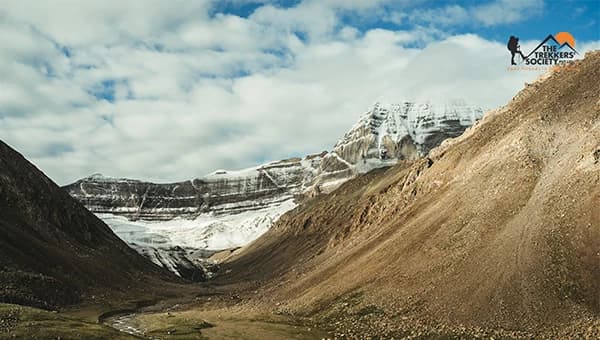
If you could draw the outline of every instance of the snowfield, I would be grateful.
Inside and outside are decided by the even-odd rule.
[[[271,226],[283,213],[294,208],[297,204],[292,199],[261,209],[242,212],[238,214],[222,215],[203,214],[192,220],[177,218],[167,221],[148,221],[144,220],[130,221],[126,217],[109,214],[97,214],[118,236],[128,243],[146,247],[159,247],[163,248],[178,246],[188,248],[211,250],[219,250],[243,246],[251,242],[267,231]]]

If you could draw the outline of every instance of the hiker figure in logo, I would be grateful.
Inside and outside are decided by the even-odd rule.
[[[515,61],[514,62],[514,58],[516,54],[520,54],[520,55],[524,61],[526,58],[520,50],[520,47],[518,43],[519,40],[518,37],[512,36],[510,36],[507,46],[508,49],[511,53],[511,64],[513,65],[517,65]]]

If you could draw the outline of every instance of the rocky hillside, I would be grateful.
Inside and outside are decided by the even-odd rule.
[[[111,231],[109,227],[53,182],[21,155],[0,140],[0,302],[12,303],[51,308],[78,302],[84,295],[99,289],[106,294],[112,290],[134,289],[141,282],[151,283],[161,279],[174,280],[172,276],[131,249]]]
[[[263,308],[271,308],[279,313],[308,316],[336,328],[339,336],[433,337],[456,336],[580,338],[598,338],[600,332],[600,52],[594,52],[575,64],[559,68],[542,80],[528,85],[507,106],[485,115],[484,119],[460,137],[445,142],[423,159],[401,162],[392,168],[375,171],[348,182],[332,193],[314,198],[286,214],[263,236],[226,260],[219,280],[223,283],[254,280],[256,289],[251,300]]]

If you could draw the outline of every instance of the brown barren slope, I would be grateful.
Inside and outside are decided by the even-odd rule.
[[[460,137],[446,142],[431,153],[430,158],[377,171],[347,183],[335,192],[309,201],[282,217],[272,230],[228,260],[218,281],[225,283],[246,280],[259,288],[251,301],[272,306],[280,312],[312,316],[325,323],[334,324],[338,334],[406,335],[483,334],[566,336],[600,336],[600,52],[593,52],[575,64],[557,69],[545,79],[526,86],[507,106],[487,114],[483,120]],[[424,333],[413,333],[420,326]]]
[[[0,140],[0,303],[13,303],[51,309],[81,302],[95,303],[108,295],[119,294],[124,297],[135,297],[148,288],[161,287],[170,282],[181,282],[177,278],[151,262],[129,247],[111,231],[109,227],[53,182],[20,154]]]

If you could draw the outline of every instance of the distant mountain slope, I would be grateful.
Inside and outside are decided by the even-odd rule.
[[[360,119],[329,152],[271,162],[247,169],[234,171],[218,170],[210,174],[189,181],[161,184],[121,178],[110,178],[97,174],[78,180],[64,188],[93,212],[121,215],[134,220],[170,220],[178,217],[192,219],[204,214],[227,215],[273,207],[309,192],[328,192],[352,177],[378,167],[393,165],[399,159],[413,159],[424,154],[447,138],[456,137],[484,115],[482,110],[459,100],[442,104],[403,102],[399,104],[377,104],[363,115]]]
[[[403,102],[399,104],[376,104],[341,138],[329,152],[271,162],[247,169],[234,171],[218,170],[199,178],[183,182],[160,184],[121,178],[111,178],[96,174],[77,181],[64,187],[67,191],[104,220],[117,234],[155,263],[171,270],[178,275],[195,280],[202,276],[195,275],[205,267],[193,249],[218,250],[245,245],[264,233],[280,215],[296,206],[303,198],[329,192],[351,178],[376,168],[390,166],[403,159],[413,159],[426,154],[445,139],[457,136],[483,116],[483,111],[479,108],[467,105],[464,101],[457,100],[442,104]]]
[[[391,169],[375,171],[346,183],[330,194],[317,197],[282,216],[269,232],[228,258],[217,280],[223,283],[256,280],[255,299],[283,313],[309,315],[334,325],[339,333],[389,337],[418,336],[431,337],[447,335],[468,337],[465,333],[491,336],[530,337],[541,334],[551,338],[598,338],[600,330],[600,51],[572,65],[559,69],[544,80],[528,85],[504,108],[487,114],[482,121],[458,138],[447,141],[424,158],[413,162],[402,162]]]
[[[172,277],[127,246],[99,219],[48,178],[21,155],[0,140],[0,301],[48,308],[78,302],[83,294],[95,288],[124,290],[150,279]]]

